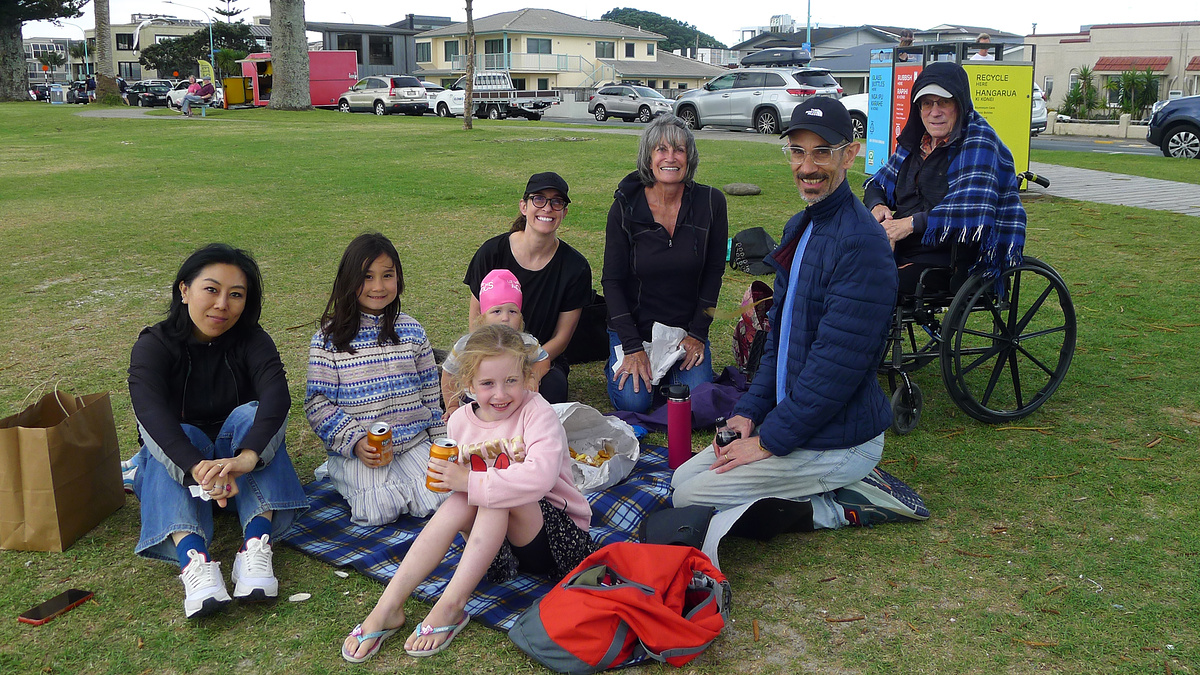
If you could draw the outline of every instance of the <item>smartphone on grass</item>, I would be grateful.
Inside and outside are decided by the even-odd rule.
[[[34,625],[42,625],[80,605],[93,597],[94,592],[76,589],[71,589],[22,613],[17,619],[22,622]]]

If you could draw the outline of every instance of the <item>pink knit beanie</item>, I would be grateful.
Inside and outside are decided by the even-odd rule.
[[[481,282],[479,296],[481,313],[486,313],[490,308],[507,303],[514,303],[520,310],[522,303],[521,285],[512,272],[506,269],[495,269],[488,273]]]

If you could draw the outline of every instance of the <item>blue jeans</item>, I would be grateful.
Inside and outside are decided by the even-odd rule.
[[[141,504],[141,535],[134,552],[144,557],[177,562],[176,548],[169,535],[176,532],[194,533],[203,537],[206,543],[211,543],[213,535],[213,511],[215,503],[192,497],[188,488],[177,482],[144,444],[132,461],[138,466],[133,488]],[[281,441],[270,463],[236,479],[238,494],[229,502],[237,511],[243,529],[254,517],[269,511],[273,512],[271,538],[276,541],[288,531],[298,516],[308,509],[308,499]],[[253,424],[259,403],[251,402],[235,408],[224,423],[215,442],[197,427],[186,424],[181,425],[188,437],[206,459],[232,458],[240,448],[242,440]],[[153,443],[143,434],[143,441]]]
[[[192,94],[185,94],[181,104],[182,112],[186,114],[190,113],[190,106],[194,103],[203,103],[204,99],[198,95]]]
[[[705,343],[704,362],[688,370],[682,370],[678,362],[673,366],[656,387],[647,388],[639,384],[640,392],[634,392],[632,381],[627,379],[622,390],[613,380],[613,367],[616,361],[615,347],[621,344],[620,340],[615,331],[609,330],[610,353],[604,373],[607,384],[607,392],[614,409],[639,413],[646,413],[653,406],[655,398],[653,390],[671,384],[685,384],[693,390],[702,383],[712,383],[714,378],[711,362],[711,353],[709,343]]]
[[[833,498],[833,491],[861,480],[875,468],[882,456],[885,436],[881,433],[876,437],[852,448],[820,451],[797,449],[787,455],[771,457],[737,467],[720,475],[709,468],[716,460],[715,450],[711,445],[677,468],[671,480],[673,491],[672,502],[675,507],[698,505],[712,506],[720,511],[768,497],[812,502],[814,528],[839,528],[848,524],[843,509]]]

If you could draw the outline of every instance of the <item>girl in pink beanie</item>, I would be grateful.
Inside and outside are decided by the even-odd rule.
[[[550,363],[548,355],[534,336],[524,331],[524,323],[521,311],[522,295],[520,283],[511,271],[502,268],[492,270],[482,280],[479,293],[480,315],[470,328],[474,330],[484,325],[503,324],[519,332],[526,344],[530,346],[536,354],[532,377],[528,380],[530,391],[537,391],[540,379],[549,369]],[[470,334],[462,336],[454,345],[442,366],[441,385],[445,408],[443,419],[447,419],[462,404],[464,392],[455,383],[460,366],[459,358]]]

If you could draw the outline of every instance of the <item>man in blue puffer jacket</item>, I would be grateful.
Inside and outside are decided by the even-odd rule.
[[[723,510],[770,496],[794,501],[805,513],[803,529],[921,519],[929,517],[914,492],[876,467],[882,456],[885,429],[891,424],[891,406],[875,375],[889,331],[897,285],[896,268],[887,237],[844,179],[858,152],[848,111],[835,99],[813,97],[794,108],[784,150],[798,190],[809,206],[788,221],[780,245],[765,261],[777,270],[770,332],[762,361],[748,392],[742,397],[727,425],[741,436],[723,448],[709,447],[677,470],[672,481],[674,506],[707,505]]]

